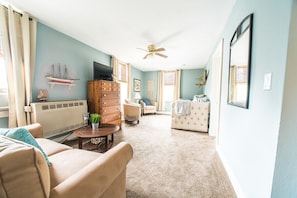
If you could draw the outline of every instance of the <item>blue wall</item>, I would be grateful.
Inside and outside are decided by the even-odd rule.
[[[222,79],[221,106],[218,143],[218,150],[238,195],[238,197],[252,197],[254,198],[271,197],[274,172],[279,133],[280,121],[282,110],[283,91],[285,76],[288,41],[291,8],[292,0],[237,0],[220,39],[224,39]],[[243,19],[251,13],[254,13],[252,53],[250,94],[249,109],[244,109],[233,106],[227,104],[229,60],[229,44],[232,36],[236,28]],[[263,91],[264,75],[267,73],[272,73],[272,86],[270,91]],[[296,188],[286,186],[286,190],[290,195],[296,194]],[[295,196],[285,196],[275,193],[273,197],[297,197]],[[211,92],[211,86],[206,86],[206,92]],[[295,178],[294,186],[296,187],[297,183]],[[280,169],[285,169],[285,166],[281,166]],[[211,67],[210,62],[206,67]],[[296,148],[294,151],[296,157]]]
[[[283,99],[282,106],[282,113],[280,125],[280,130],[278,140],[278,144],[276,161],[273,182],[273,186],[272,193],[271,197],[275,198],[280,197],[297,197],[297,188],[296,190],[297,182],[297,160],[296,156],[297,150],[296,144],[297,136],[297,124],[296,120],[297,114],[297,91],[297,85],[296,81],[297,67],[296,68],[297,58],[296,54],[297,52],[297,1],[294,0],[292,8],[291,23],[289,38],[287,62],[285,82]]]
[[[147,94],[148,84],[148,80],[150,80],[154,81],[154,85],[153,100],[157,101],[158,89],[158,72],[156,71],[147,71],[149,72],[144,72],[143,85],[144,90],[143,95],[144,93],[143,97],[146,98],[148,98],[148,92]]]
[[[93,61],[99,62],[110,67],[111,56],[107,55],[66,35],[56,31],[38,22],[37,27],[37,38],[36,55],[35,72],[33,84],[33,101],[37,101],[36,97],[39,89],[47,89],[49,93],[49,101],[64,100],[83,99],[87,99],[87,81],[93,79]],[[58,70],[58,65],[61,65],[62,72],[66,64],[68,71],[68,76],[71,78],[76,78],[80,80],[75,81],[76,86],[69,90],[67,86],[56,85],[52,88],[49,87],[47,79],[44,77],[51,72],[53,63],[56,65],[56,70]]]
[[[111,56],[106,54],[57,31],[38,22],[37,31],[37,39],[35,73],[33,84],[33,101],[37,101],[37,93],[39,89],[48,89],[49,95],[49,101],[81,99],[86,99],[87,95],[87,81],[93,79],[93,61],[99,62],[110,67],[111,61]],[[203,70],[196,69],[192,70],[182,70],[181,75],[181,97],[191,99],[194,95],[203,93],[203,88],[195,86],[198,77],[201,76]],[[61,66],[61,70],[63,70],[65,65],[67,66],[69,77],[80,79],[76,81],[75,80],[76,86],[70,89],[66,86],[57,85],[52,88],[48,85],[48,80],[44,77],[48,74],[51,73],[53,64],[55,64],[57,70],[60,63]],[[131,98],[134,98],[133,82],[134,78],[141,80],[141,91],[140,93],[143,98],[147,98],[147,80],[154,80],[154,99],[157,100],[158,72],[143,72],[131,66]]]
[[[181,70],[181,85],[180,90],[181,88],[180,94],[180,98],[184,99],[188,99],[192,100],[194,95],[204,94],[204,86],[199,87],[195,85],[199,82],[198,78],[202,76],[204,69],[190,69],[188,70]]]
[[[144,76],[144,72],[142,72],[142,71],[135,68],[136,67],[131,66],[131,80],[130,84],[131,90],[131,101],[134,101],[135,103],[134,97],[135,93],[134,91],[134,87],[133,85],[134,79],[138,79],[141,80],[141,90],[140,94],[143,98],[144,88],[144,80],[143,82],[144,77],[142,76]]]

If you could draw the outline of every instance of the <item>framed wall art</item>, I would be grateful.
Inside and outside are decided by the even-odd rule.
[[[135,79],[134,77],[134,92],[140,92],[141,90],[141,80],[139,79]]]

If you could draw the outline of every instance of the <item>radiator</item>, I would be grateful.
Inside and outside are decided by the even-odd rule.
[[[42,125],[44,133],[44,137],[48,138],[61,135],[81,127],[83,126],[83,114],[87,112],[87,104],[86,100],[75,100],[71,101],[65,101],[49,102],[31,103],[31,115],[32,123],[39,123]]]

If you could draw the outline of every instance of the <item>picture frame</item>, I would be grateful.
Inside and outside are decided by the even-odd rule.
[[[134,78],[134,92],[140,92],[141,90],[141,80],[139,79]]]

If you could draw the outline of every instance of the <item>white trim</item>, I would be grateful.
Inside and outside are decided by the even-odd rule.
[[[4,109],[3,107],[0,107],[0,118],[7,118],[9,114],[8,113],[8,109],[7,111],[8,107],[7,109],[5,106],[5,110],[1,110]]]
[[[225,157],[224,157],[223,153],[219,148],[217,145],[216,149],[220,158],[227,173],[227,175],[228,175],[233,187],[238,198],[246,198],[246,197],[241,189],[240,185],[235,176],[233,173],[232,169],[230,167],[227,162]]]

